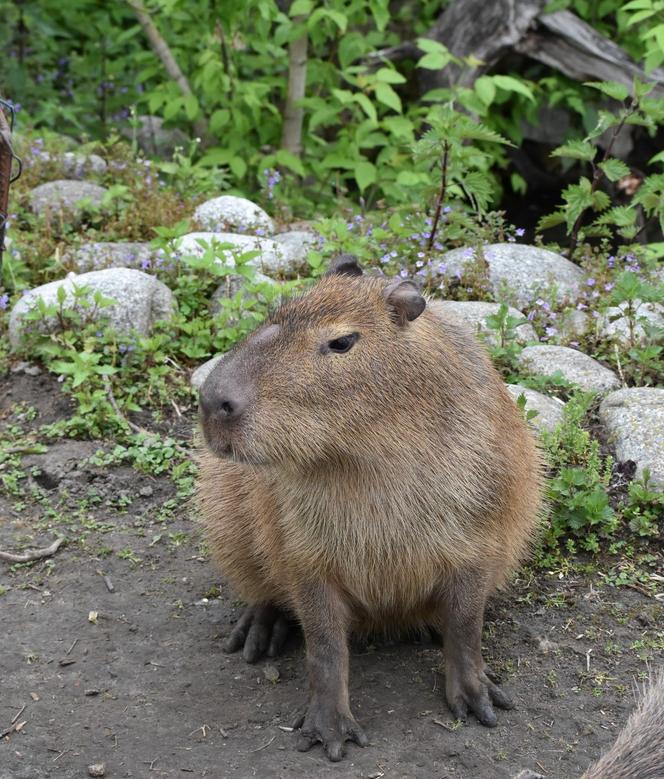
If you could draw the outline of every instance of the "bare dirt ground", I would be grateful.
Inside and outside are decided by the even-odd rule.
[[[56,530],[69,539],[53,558],[18,567],[0,560],[0,732],[9,731],[0,740],[0,779],[88,776],[88,765],[104,763],[106,777],[304,778],[503,779],[526,767],[558,779],[576,777],[610,744],[634,703],[634,681],[664,661],[664,605],[633,588],[611,588],[600,575],[585,577],[543,571],[523,575],[491,604],[485,628],[485,654],[517,706],[499,715],[499,726],[491,731],[473,721],[457,727],[443,700],[444,674],[437,645],[427,641],[378,642],[352,651],[351,694],[353,710],[372,740],[365,750],[349,744],[345,762],[329,764],[318,748],[304,754],[294,751],[295,735],[288,727],[307,695],[301,641],[294,637],[282,658],[250,667],[238,655],[226,656],[220,646],[241,608],[209,562],[188,506],[173,503],[174,487],[166,478],[151,478],[127,466],[97,466],[88,460],[103,442],[51,441],[48,453],[24,456],[23,494],[39,488],[31,497],[0,492],[0,550],[49,545]],[[0,380],[0,434],[16,424],[39,426],[69,414],[68,404],[50,378],[15,376]],[[37,411],[27,424],[26,404]]]

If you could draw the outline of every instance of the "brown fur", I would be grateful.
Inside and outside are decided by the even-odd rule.
[[[386,283],[383,279],[332,275],[298,298],[286,302],[212,372],[201,392],[213,393],[220,382],[239,387],[249,406],[238,424],[226,428],[211,417],[203,421],[208,447],[221,454],[232,452],[231,459],[218,458],[209,448],[201,453],[198,495],[201,514],[214,559],[247,604],[276,603],[303,619],[302,589],[324,581],[335,589],[330,602],[342,602],[350,630],[390,629],[442,622],[441,601],[469,601],[459,605],[482,619],[485,597],[505,580],[527,553],[538,524],[541,475],[540,461],[532,436],[481,345],[463,325],[428,310],[407,322],[397,294],[391,306]],[[345,355],[323,353],[326,342],[350,333],[359,333],[358,343]],[[472,580],[472,597],[458,594]]]
[[[408,623],[427,619],[429,600],[444,573],[475,562],[490,571],[491,586],[502,584],[526,553],[536,525],[539,508],[539,463],[533,439],[480,344],[456,322],[427,312],[402,330],[390,320],[380,295],[382,284],[379,279],[328,277],[302,298],[287,302],[268,322],[281,324],[285,335],[265,348],[250,427],[235,449],[260,465],[222,460],[205,450],[200,457],[199,505],[212,550],[222,570],[248,604],[276,598],[288,606],[291,586],[314,570],[337,581],[371,622],[386,626],[394,619]],[[315,352],[319,342],[358,329],[366,340],[347,355],[321,356]],[[251,337],[237,352],[252,351]]]
[[[664,667],[652,676],[650,683],[644,689],[641,699],[610,749],[584,773],[581,779],[664,779]],[[541,774],[526,769],[518,774],[514,779],[544,779]]]
[[[592,766],[583,775],[580,779],[664,779],[664,667],[652,679],[637,707],[632,713],[623,729],[610,749]]]

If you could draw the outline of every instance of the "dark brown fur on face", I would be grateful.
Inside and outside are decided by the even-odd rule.
[[[320,740],[331,760],[341,759],[347,738],[366,745],[366,737],[350,712],[348,697],[348,633],[432,625],[444,636],[447,701],[455,717],[464,718],[470,710],[488,727],[497,724],[493,706],[510,707],[509,698],[492,682],[481,655],[481,632],[486,598],[524,558],[538,523],[540,504],[540,461],[529,431],[482,347],[462,325],[430,311],[412,283],[364,277],[355,262],[346,258],[310,291],[281,305],[267,322],[223,359],[201,387],[201,416],[208,449],[201,454],[199,505],[214,557],[249,607],[228,641],[228,650],[242,649],[248,662],[279,651],[289,614],[303,626],[311,688],[310,703],[302,724],[298,748],[307,749]]]

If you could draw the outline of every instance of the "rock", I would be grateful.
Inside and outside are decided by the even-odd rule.
[[[265,211],[248,199],[229,195],[224,195],[207,201],[199,205],[194,212],[194,219],[207,231],[223,233],[229,230],[244,231],[252,231],[262,230],[269,234],[274,233],[274,223]]]
[[[29,291],[14,305],[9,318],[9,340],[14,349],[19,345],[28,326],[43,332],[53,332],[59,327],[56,315],[49,315],[39,322],[25,321],[25,315],[36,307],[37,300],[41,298],[47,306],[57,305],[58,289],[64,288],[67,295],[65,307],[75,306],[73,292],[75,288],[88,287],[91,295],[97,291],[116,302],[109,306],[102,308],[95,314],[89,309],[81,309],[82,318],[102,322],[107,321],[118,333],[127,334],[134,330],[141,335],[148,335],[155,321],[170,318],[174,305],[173,295],[168,287],[154,277],[134,269],[124,268],[112,268],[78,275],[71,273],[64,279],[46,284]]]
[[[98,174],[102,174],[106,172],[108,166],[105,160],[97,154],[81,154],[73,152],[66,152],[60,156],[57,155],[53,156],[48,151],[44,151],[39,154],[39,160],[45,162],[50,162],[53,158],[56,163],[60,163],[65,176],[70,180],[84,180],[89,173]]]
[[[126,138],[131,140],[135,139],[140,149],[148,155],[166,158],[171,158],[176,148],[186,146],[189,142],[188,138],[179,128],[164,128],[164,121],[160,116],[142,115],[137,117],[138,126],[136,130],[132,127],[124,128],[120,133]]]
[[[35,187],[30,194],[31,207],[34,213],[50,220],[60,214],[71,221],[80,222],[87,208],[80,201],[89,201],[94,206],[100,206],[103,199],[108,190],[104,187],[86,181],[66,180],[56,180]]]
[[[191,384],[194,389],[199,390],[206,379],[219,362],[223,359],[224,355],[217,355],[201,365],[192,374],[190,380]]]
[[[272,236],[272,239],[277,243],[287,248],[293,258],[300,263],[304,264],[309,250],[318,244],[318,236],[310,232],[299,230],[293,230]]]
[[[561,400],[557,398],[548,396],[544,394],[518,384],[507,384],[506,387],[508,391],[516,401],[521,394],[525,395],[526,403],[526,410],[533,410],[539,413],[530,420],[530,424],[537,430],[543,429],[551,432],[562,420],[565,403]]]
[[[581,338],[588,333],[592,326],[590,317],[584,311],[573,308],[571,308],[559,313],[556,324],[560,338],[567,341],[575,341]]]
[[[664,489],[664,389],[654,388],[628,388],[609,393],[601,403],[599,412],[600,420],[604,424],[615,447],[617,459],[622,462],[632,459],[637,465],[636,475],[641,478],[644,468],[650,468],[652,483]]]
[[[562,300],[565,296],[576,297],[584,275],[580,268],[560,255],[538,247],[514,243],[486,245],[481,249],[489,267],[489,274],[494,293],[497,299],[514,304],[519,307],[527,305],[536,294],[555,285],[557,299]],[[439,261],[447,266],[447,273],[454,273],[460,270],[476,256],[472,249],[459,247],[440,256]]]
[[[520,364],[535,375],[548,376],[560,371],[564,378],[586,391],[597,392],[606,391],[620,387],[620,382],[615,373],[584,353],[568,347],[548,345],[537,345],[524,348],[519,358]]]
[[[275,683],[279,680],[280,676],[280,672],[278,668],[272,664],[268,663],[263,666],[263,674],[265,679],[271,683]]]
[[[617,306],[608,308],[600,320],[599,331],[603,337],[612,339],[624,346],[631,346],[630,336],[629,321],[625,314],[627,307],[627,303],[622,303]],[[654,303],[643,303],[639,300],[634,301],[636,307],[636,320],[634,328],[634,344],[642,343],[647,337],[643,319],[647,326],[664,328],[664,306]]]
[[[63,479],[73,472],[81,470],[88,458],[95,454],[100,449],[100,441],[74,441],[56,442],[50,446],[47,452],[40,454],[29,455],[22,460],[24,466],[38,484],[45,489],[55,489]]]
[[[259,255],[249,260],[248,264],[269,275],[282,275],[295,273],[301,265],[286,246],[281,245],[269,238],[231,233],[195,232],[186,235],[174,241],[174,248],[181,254],[203,255],[205,249],[200,244],[201,240],[207,247],[213,243],[228,244],[231,248],[223,249],[224,263],[231,267],[235,266],[234,253],[244,253],[252,251],[258,251]]]
[[[469,325],[475,333],[482,333],[488,342],[495,345],[499,342],[496,332],[488,328],[485,321],[488,316],[497,313],[500,307],[498,303],[475,301],[435,301],[429,304],[429,308],[435,313],[441,312]],[[537,342],[538,338],[532,326],[528,322],[516,327],[516,334],[518,342]],[[516,309],[509,306],[508,315],[521,319],[525,319],[525,315]]]
[[[84,244],[64,254],[63,262],[66,266],[74,268],[76,272],[84,272],[112,267],[131,267],[146,270],[150,267],[157,257],[157,250],[153,249],[148,243],[140,242],[93,242]]]
[[[210,303],[210,313],[216,315],[222,309],[221,300],[233,298],[238,292],[243,291],[243,298],[247,299],[255,297],[254,293],[246,291],[247,279],[239,274],[233,274],[226,277],[213,294]],[[257,271],[251,281],[255,283],[268,283],[272,285],[276,285],[276,281]]]
[[[88,766],[88,773],[90,777],[104,777],[106,772],[104,763],[100,763],[96,764],[92,764]]]

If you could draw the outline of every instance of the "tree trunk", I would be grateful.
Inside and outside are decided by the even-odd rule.
[[[281,148],[300,156],[302,149],[302,133],[304,110],[299,104],[305,95],[307,68],[308,35],[305,29],[302,35],[289,43],[289,59],[288,86],[282,131]],[[297,23],[304,21],[304,17],[297,17],[293,20]]]

